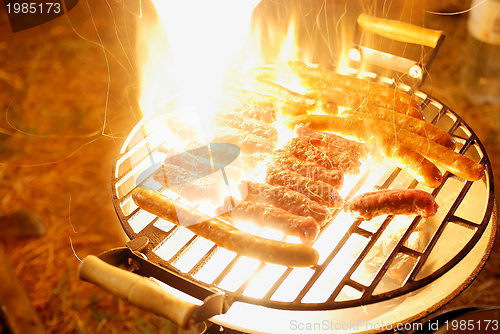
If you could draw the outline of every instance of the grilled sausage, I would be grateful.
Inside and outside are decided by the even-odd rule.
[[[384,144],[379,147],[378,148],[382,155],[395,162],[396,166],[406,171],[411,175],[419,182],[428,187],[435,188],[441,184],[442,180],[442,175],[440,170],[432,163],[419,153],[407,147],[403,146],[398,143],[394,143],[392,144]]]
[[[432,216],[438,211],[438,205],[435,201],[433,196],[425,191],[413,189],[384,190],[366,193],[358,196],[345,203],[344,210],[358,219],[370,220],[374,217],[387,214],[396,215],[420,215],[425,218]]]
[[[292,118],[287,124],[292,127],[298,124],[304,124],[309,123],[312,128],[319,131],[331,131],[338,134],[348,136],[353,136],[363,141],[377,144],[377,140],[386,142],[396,141],[407,147],[412,149],[420,154],[435,164],[458,176],[470,181],[476,181],[482,178],[484,174],[484,166],[475,162],[468,157],[460,154],[450,149],[404,129],[399,129],[395,132],[394,124],[380,120],[367,119],[367,120],[354,116],[343,117],[327,115],[305,115]]]
[[[347,75],[342,75],[325,69],[309,66],[302,62],[298,61],[290,61],[288,64],[292,72],[296,74],[301,80],[303,85],[310,88],[310,94],[316,95],[327,96],[331,99],[339,106],[355,109],[363,105],[369,105],[381,107],[417,118],[422,118],[421,109],[417,101],[404,92],[387,87],[377,83]]]
[[[137,188],[132,193],[132,197],[137,206],[161,218],[179,225],[181,220],[186,226],[186,227],[194,233],[213,242],[219,246],[242,255],[252,257],[264,262],[268,262],[293,267],[309,267],[316,264],[320,254],[313,248],[309,246],[301,244],[294,244],[262,238],[242,231],[216,218],[210,217],[186,205],[169,198],[153,190]]]
[[[405,129],[421,136],[429,139],[443,146],[453,149],[455,148],[455,142],[453,138],[450,134],[436,126],[423,120],[421,120],[399,113],[393,113],[376,107],[374,108],[363,108],[357,109],[354,113],[366,120],[368,117],[373,118],[377,118],[391,123],[398,128]]]

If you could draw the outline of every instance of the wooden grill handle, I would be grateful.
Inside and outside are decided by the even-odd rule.
[[[171,294],[150,279],[116,267],[107,263],[93,255],[88,255],[82,262],[79,267],[78,272],[80,279],[94,284],[104,289],[114,295],[146,311],[169,319],[184,329],[189,329],[194,325],[196,314],[200,306],[196,304],[182,300]]]
[[[439,30],[434,30],[398,21],[378,18],[364,14],[359,14],[357,21],[360,27],[375,34],[397,41],[423,45],[433,48],[436,48],[440,39],[443,35],[443,32]]]

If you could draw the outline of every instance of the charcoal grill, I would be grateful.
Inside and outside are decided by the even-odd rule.
[[[286,332],[290,326],[311,323],[322,319],[346,325],[340,331],[348,332],[365,328],[358,328],[349,320],[383,319],[378,322],[390,325],[412,321],[422,317],[449,301],[472,281],[484,264],[491,248],[496,228],[496,207],[493,191],[493,177],[491,165],[483,146],[472,130],[459,116],[437,100],[420,91],[414,91],[408,86],[400,84],[395,89],[405,90],[420,101],[426,119],[451,133],[458,144],[457,150],[484,165],[486,171],[483,179],[475,182],[462,180],[447,172],[443,177],[442,185],[431,191],[441,208],[435,217],[424,219],[418,216],[412,219],[384,216],[369,222],[354,220],[341,211],[337,211],[331,221],[323,229],[315,244],[321,254],[319,265],[313,268],[292,268],[259,262],[225,250],[183,228],[162,220],[136,207],[131,198],[131,191],[138,186],[154,186],[149,175],[145,177],[144,172],[150,172],[157,162],[162,160],[162,146],[168,141],[154,125],[163,122],[159,119],[139,123],[126,140],[112,174],[113,202],[125,232],[132,240],[127,248],[114,250],[100,256],[103,260],[144,276],[151,276],[207,303],[190,321],[194,323],[210,318],[212,322],[226,326],[261,332]],[[412,188],[428,190],[403,171],[390,168],[374,177],[367,171],[362,173],[347,192],[347,199],[367,189]],[[397,240],[388,236],[398,234]],[[164,191],[157,183],[156,190]]]
[[[161,219],[138,208],[131,199],[131,193],[137,187],[147,186],[180,200],[181,198],[152,180],[152,174],[165,158],[163,147],[169,147],[169,139],[158,125],[166,121],[164,116],[151,120],[142,120],[131,132],[121,149],[111,179],[113,203],[124,230],[131,240],[125,247],[112,250],[98,256],[105,262],[93,261],[83,273],[83,277],[152,312],[172,318],[184,328],[206,320],[219,325],[244,332],[271,333],[333,331],[340,333],[384,331],[423,318],[449,301],[469,285],[484,265],[492,246],[496,229],[496,205],[494,196],[492,167],[483,146],[471,128],[460,117],[441,102],[412,86],[379,76],[367,78],[412,95],[420,104],[427,120],[452,134],[457,143],[457,151],[484,165],[484,178],[474,182],[463,180],[446,171],[441,185],[435,189],[426,188],[405,172],[397,168],[365,169],[344,188],[345,199],[374,189],[411,188],[422,189],[432,193],[440,207],[436,216],[426,219],[419,217],[382,216],[367,222],[355,220],[339,209],[322,229],[314,245],[321,255],[318,265],[312,268],[294,268],[261,262],[223,249],[183,228]],[[175,315],[168,314],[156,301],[153,293],[167,291],[177,296],[179,292],[187,302],[177,302],[176,298],[167,298],[166,303],[174,303],[184,310]],[[148,294],[146,299],[130,295],[130,282],[140,276],[155,278],[154,288],[139,292]],[[103,272],[111,272],[110,276],[95,275],[94,264]]]

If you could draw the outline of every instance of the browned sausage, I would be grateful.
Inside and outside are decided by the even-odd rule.
[[[360,108],[353,112],[365,120],[369,117],[374,118],[378,118],[391,123],[399,128],[405,129],[421,136],[429,139],[443,146],[453,149],[455,148],[455,142],[453,138],[450,134],[434,125],[423,120],[421,120],[399,113],[393,113],[385,109],[376,107],[372,108]]]
[[[421,108],[417,101],[404,92],[377,83],[347,75],[343,75],[321,68],[309,66],[302,62],[298,61],[288,61],[291,71],[300,77],[304,86],[310,88],[310,94],[322,96],[326,96],[339,106],[355,109],[363,105],[377,106],[416,118],[422,119]]]
[[[392,144],[386,144],[379,147],[381,154],[390,159],[400,168],[405,170],[419,182],[428,187],[435,188],[441,184],[442,180],[442,175],[439,169],[432,163],[419,153],[407,147],[403,146],[398,143],[394,143]]]
[[[398,189],[396,190],[384,190],[371,192],[360,195],[352,199],[345,204],[344,210],[359,219],[370,220],[374,217],[387,214],[394,215],[420,215],[425,218],[432,216],[438,211],[438,205],[435,201],[433,196],[425,191],[413,189]]]

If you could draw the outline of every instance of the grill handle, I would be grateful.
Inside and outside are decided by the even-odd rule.
[[[357,21],[361,28],[381,36],[397,41],[423,45],[433,48],[436,48],[443,35],[443,32],[439,30],[434,30],[402,22],[378,18],[364,14],[359,14]]]
[[[79,267],[78,272],[80,279],[94,284],[100,287],[123,300],[128,302],[146,311],[169,319],[179,326],[185,329],[191,328],[197,321],[200,315],[205,313],[206,305],[210,304],[210,296],[201,305],[189,302],[181,299],[168,292],[155,282],[153,280],[114,266],[105,262],[94,255],[89,255],[82,262]]]

